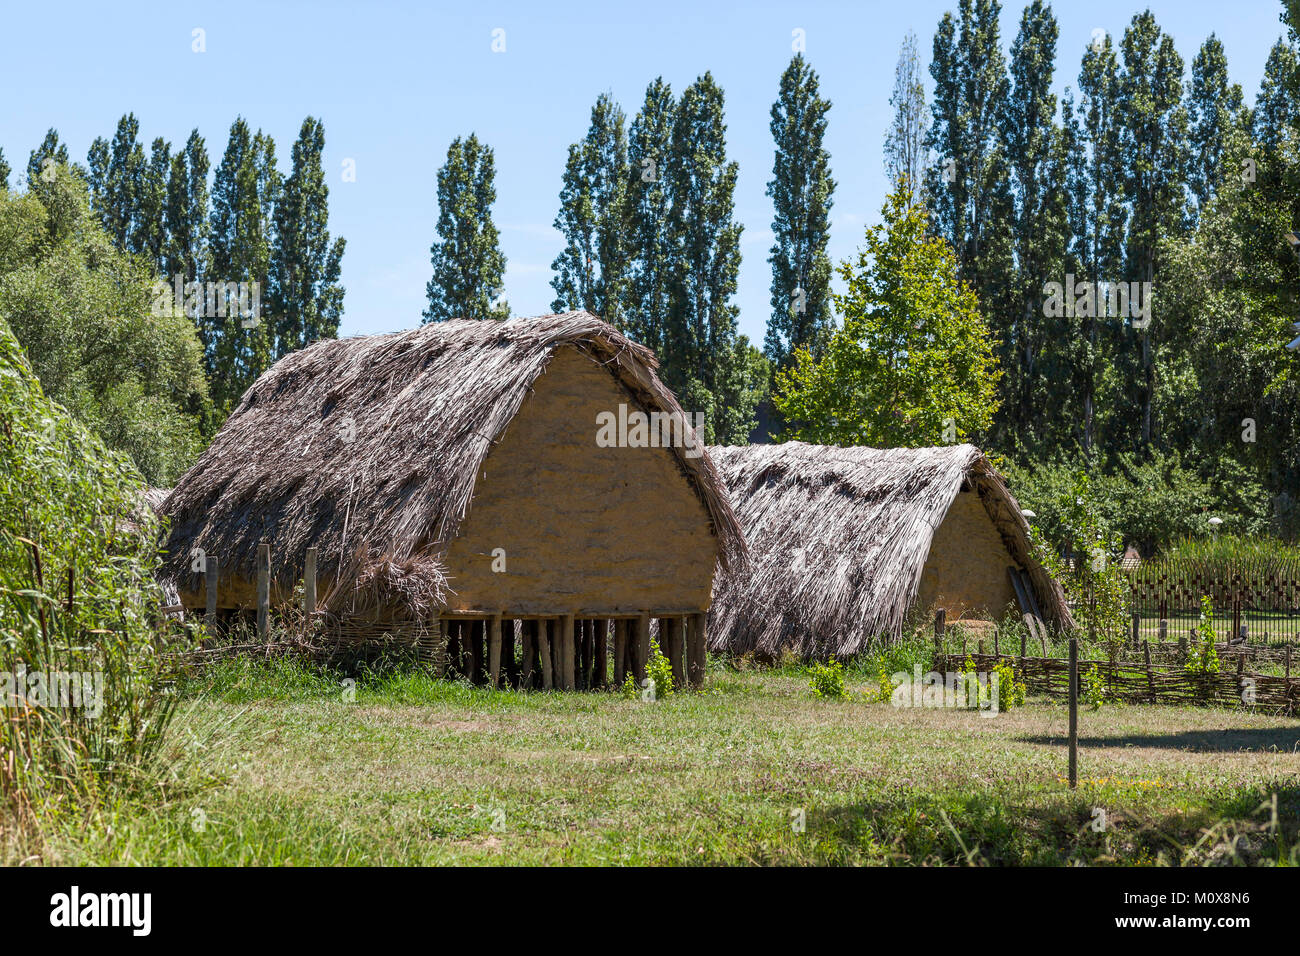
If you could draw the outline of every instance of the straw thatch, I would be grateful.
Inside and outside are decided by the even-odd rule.
[[[587,312],[568,313],[506,322],[456,320],[397,333],[324,341],[285,357],[254,383],[198,463],[183,476],[162,507],[172,522],[165,572],[183,574],[189,547],[198,546],[219,555],[223,574],[254,578],[258,542],[272,541],[274,588],[282,597],[300,575],[307,547],[319,548],[318,575],[352,588],[363,586],[426,610],[440,603],[447,581],[440,559],[466,517],[481,466],[558,349],[572,346],[603,365],[642,410],[682,414],[680,406],[656,375],[654,355]],[[680,469],[708,511],[724,567],[744,556],[744,541],[721,480],[708,456],[688,457],[683,448],[673,448]],[[334,600],[337,608],[358,598],[352,592]],[[619,502],[610,501],[611,522]]]
[[[899,637],[918,590],[934,534],[966,481],[978,494],[1010,555],[1029,575],[1048,624],[1067,625],[1071,620],[1060,585],[1032,558],[1027,525],[1014,498],[979,449],[971,445],[914,449],[845,448],[793,443],[708,449],[725,479],[750,549],[749,566],[723,575],[710,613],[709,642],[714,650],[774,657],[788,649],[805,658],[853,655],[877,642]]]

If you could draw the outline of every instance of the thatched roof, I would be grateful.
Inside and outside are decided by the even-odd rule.
[[[933,536],[967,479],[980,496],[1010,554],[1028,571],[1049,625],[1071,622],[1061,588],[1032,557],[1027,525],[1020,508],[979,448],[969,445],[914,449],[845,448],[793,443],[708,449],[724,477],[750,549],[749,565],[722,576],[710,614],[709,639],[712,649],[775,656],[788,649],[806,658],[853,655],[878,640],[900,637],[906,615],[916,598]]]
[[[643,410],[682,413],[677,401],[657,377],[655,355],[587,312],[574,312],[505,322],[454,320],[397,333],[323,341],[285,357],[254,383],[199,461],[181,478],[161,509],[173,520],[165,572],[183,573],[189,547],[200,546],[220,556],[222,572],[254,577],[257,545],[264,540],[273,542],[273,574],[282,588],[300,576],[307,546],[319,548],[318,574],[354,582],[381,576],[398,591],[413,577],[439,587],[438,560],[466,517],[479,469],[558,348],[573,346],[604,365]],[[679,467],[708,510],[725,565],[744,555],[744,541],[719,476],[707,455],[690,457],[676,447]],[[619,503],[610,501],[611,519]]]

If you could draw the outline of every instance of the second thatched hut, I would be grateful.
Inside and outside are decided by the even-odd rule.
[[[1054,628],[1072,623],[1061,587],[1033,557],[1027,524],[1015,499],[979,449],[971,445],[913,449],[846,448],[790,442],[784,444],[710,448],[711,456],[722,473],[749,546],[750,562],[722,576],[709,619],[709,644],[712,650],[774,658],[788,650],[804,658],[848,657],[900,635],[910,612],[944,607],[949,620],[998,620],[1009,607]]]

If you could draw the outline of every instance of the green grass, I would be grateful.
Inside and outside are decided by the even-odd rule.
[[[320,674],[292,664],[223,664],[187,689],[168,744],[172,773],[149,802],[123,803],[86,819],[47,821],[41,834],[0,833],[0,861],[64,864],[992,864],[1298,862],[1300,848],[1300,722],[1245,712],[1194,708],[1108,706],[1081,714],[1081,788],[1066,787],[1065,709],[1042,700],[986,720],[968,712],[897,708],[865,699],[875,680],[850,668],[848,701],[814,700],[803,669],[711,670],[706,690],[652,703],[622,700],[615,694],[494,692],[408,673],[361,675],[352,700],[337,674]],[[1106,831],[1093,832],[1094,808],[1105,810]]]

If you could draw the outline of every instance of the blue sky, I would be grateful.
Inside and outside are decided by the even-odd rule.
[[[0,146],[16,168],[53,125],[80,162],[95,135],[111,137],[120,114],[135,111],[146,147],[159,134],[178,146],[197,125],[216,167],[236,114],[274,136],[283,171],[303,116],[316,115],[325,123],[331,230],[348,239],[342,272],[347,291],[341,335],[396,330],[419,324],[436,218],[435,174],[453,137],[474,132],[495,148],[498,175],[495,214],[508,264],[505,293],[516,316],[549,312],[551,263],[563,243],[552,227],[567,146],[584,134],[594,98],[608,90],[632,117],[650,80],[661,74],[677,92],[709,70],[725,89],[729,155],[740,163],[735,215],[745,225],[739,294],[741,330],[760,344],[768,312],[770,204],[764,193],[773,158],[767,116],[797,28],[805,31],[807,54],[832,102],[826,143],[836,181],[831,252],[836,262],[852,254],[877,215],[886,190],[881,153],[899,44],[909,28],[917,32],[926,67],[935,25],[957,0],[853,3],[561,2],[547,3],[202,3],[134,4],[8,3],[0,19],[0,85],[4,90]],[[1269,48],[1282,33],[1277,0],[1171,1],[1148,4],[1189,65],[1203,39],[1215,31],[1225,45],[1231,77],[1253,102]],[[1054,3],[1061,30],[1055,86],[1075,85],[1080,55],[1097,27],[1118,35],[1144,5],[1138,0]],[[1009,49],[1024,4],[1011,0],[1002,7],[1002,46]],[[356,182],[341,182],[343,160],[356,160]],[[206,53],[192,52],[193,29],[205,30]],[[505,53],[492,52],[492,32],[505,29]]]

